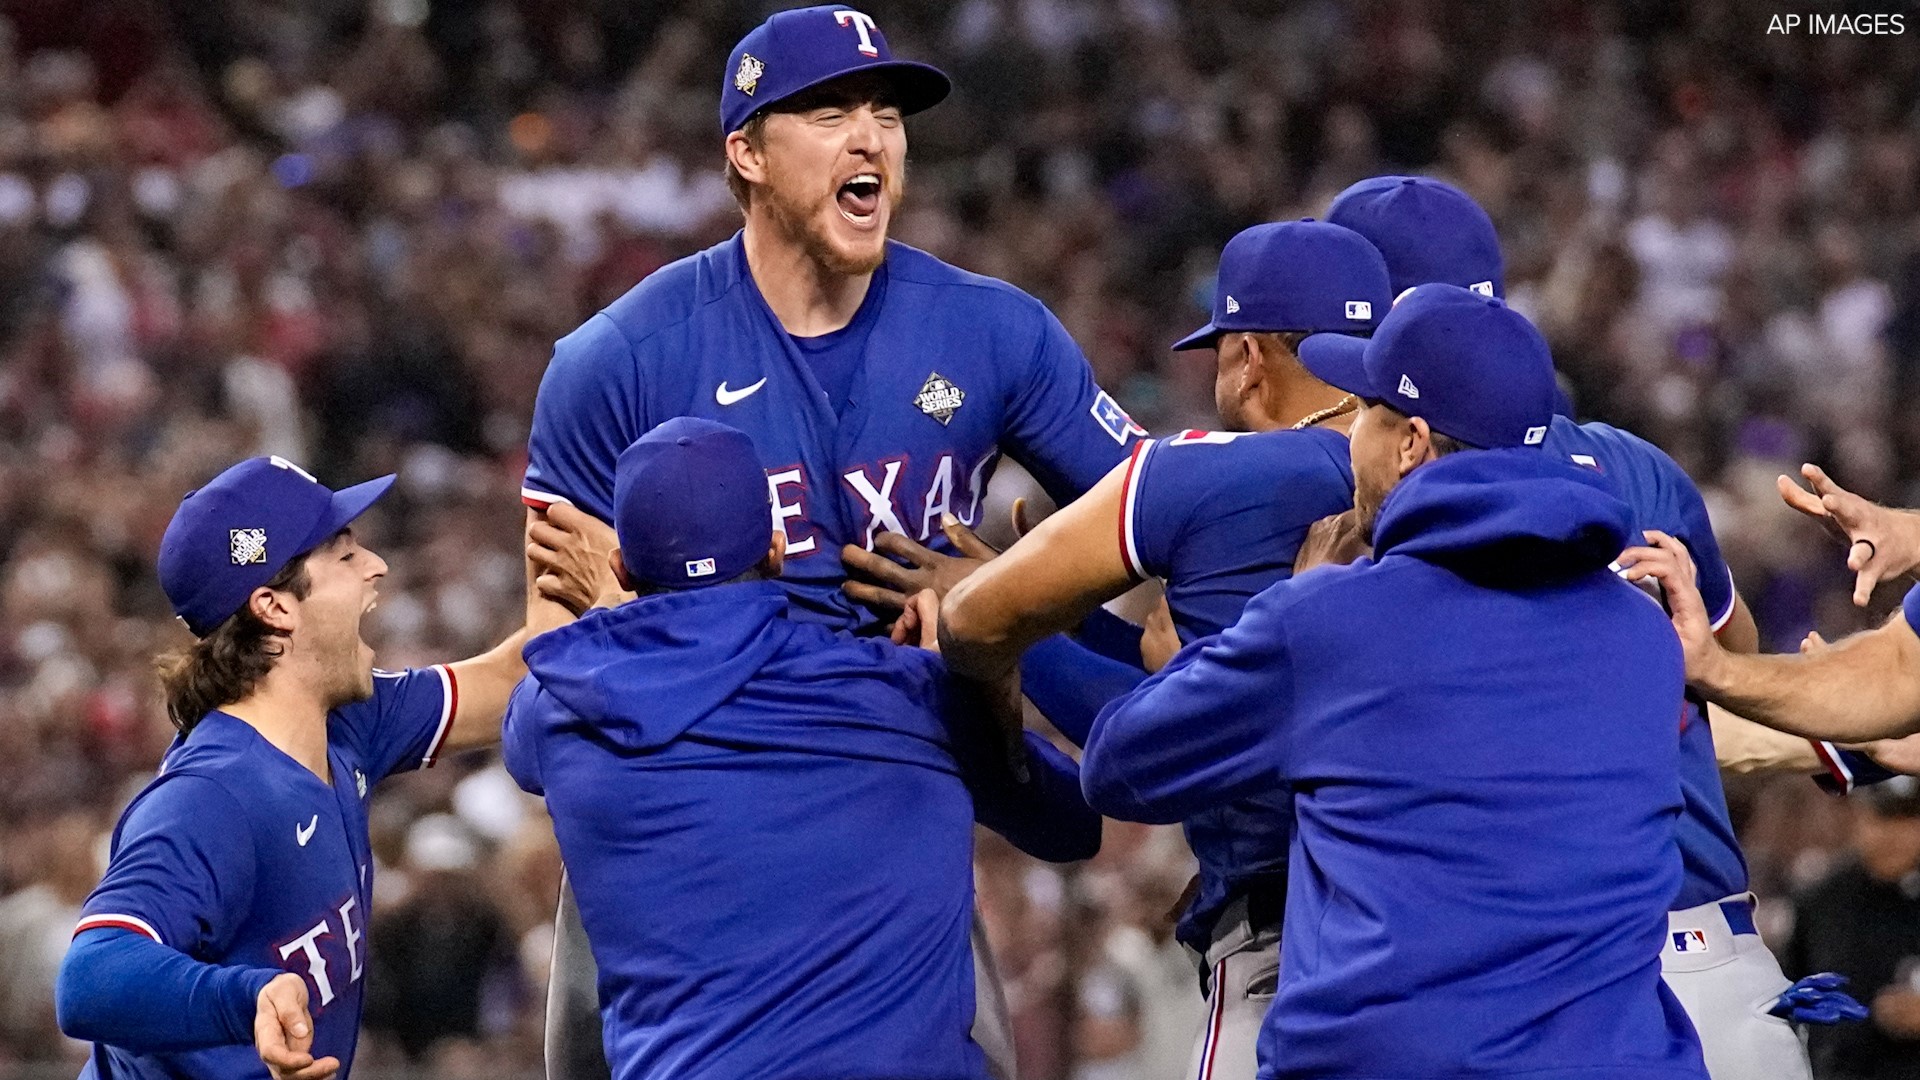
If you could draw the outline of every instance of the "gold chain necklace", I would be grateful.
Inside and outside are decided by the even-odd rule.
[[[1354,395],[1347,394],[1332,406],[1309,414],[1292,425],[1290,430],[1302,430],[1351,411],[1358,405]]]

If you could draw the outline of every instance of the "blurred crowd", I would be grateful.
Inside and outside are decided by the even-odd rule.
[[[519,476],[531,403],[553,340],[659,265],[730,235],[739,219],[721,177],[715,102],[726,50],[769,6],[720,0],[0,0],[0,1075],[24,1062],[76,1059],[52,1025],[49,985],[119,809],[150,773],[169,735],[148,666],[153,653],[182,643],[152,574],[157,540],[179,496],[237,457],[278,452],[337,484],[398,470],[403,481],[365,530],[392,566],[373,631],[383,667],[465,657],[506,635],[521,608]],[[965,267],[1011,280],[1046,301],[1083,346],[1101,381],[1154,431],[1211,424],[1212,356],[1165,349],[1204,318],[1218,246],[1248,223],[1316,214],[1348,182],[1383,171],[1423,171],[1460,183],[1492,212],[1507,248],[1509,297],[1545,329],[1582,412],[1654,438],[1698,477],[1768,648],[1789,648],[1812,627],[1837,637],[1891,610],[1895,589],[1856,611],[1837,548],[1779,504],[1772,477],[1810,459],[1872,498],[1920,505],[1920,416],[1897,406],[1920,385],[1920,52],[1902,39],[1767,35],[1770,7],[1734,0],[882,0],[869,7],[899,53],[944,65],[959,86],[950,102],[910,123],[914,167],[896,236]],[[483,754],[390,783],[376,799],[377,898],[362,1075],[534,1075],[559,857],[541,808]],[[1007,983],[1028,1080],[1158,1080],[1180,1074],[1200,1012],[1193,971],[1166,927],[1191,865],[1177,831],[1114,824],[1097,860],[1063,870],[1034,864],[988,836],[978,850],[979,901]],[[1908,918],[1920,903],[1920,799],[1845,802],[1790,778],[1731,788],[1769,935],[1782,951],[1812,957],[1858,902]],[[1822,1065],[1824,1077],[1920,1076],[1919,936],[1908,932],[1868,978],[1874,1052]]]

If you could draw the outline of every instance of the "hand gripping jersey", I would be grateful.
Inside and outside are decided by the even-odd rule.
[[[1691,480],[1665,452],[1639,437],[1602,423],[1577,424],[1563,417],[1555,417],[1542,448],[1600,474],[1633,514],[1636,541],[1641,530],[1656,529],[1677,537],[1686,545],[1698,569],[1698,585],[1717,631],[1732,615],[1735,599],[1733,581],[1715,540],[1702,496]],[[1685,808],[1675,828],[1684,870],[1683,885],[1672,906],[1679,911],[1748,891],[1747,871],[1727,809],[1711,733],[1701,702],[1689,693],[1680,712],[1680,775]]]
[[[108,871],[85,903],[76,934],[101,926],[136,931],[205,963],[284,969],[305,978],[315,1030],[312,1055],[339,1057],[341,1078],[349,1077],[361,1018],[372,869],[366,801],[371,787],[390,774],[431,764],[451,722],[458,695],[450,668],[439,666],[402,673],[377,672],[371,699],[335,710],[328,718],[330,785],[269,743],[247,723],[215,710],[165,754],[160,775],[133,800],[115,828]],[[80,1077],[147,1080],[265,1078],[270,1074],[250,1042],[181,1052],[140,1056],[98,1043]]]
[[[959,270],[913,248],[891,242],[856,321],[865,328],[864,359],[846,384],[844,407],[838,409],[803,347],[778,322],[749,274],[741,235],[656,272],[558,343],[536,401],[523,496],[531,506],[566,500],[611,521],[614,467],[619,453],[653,425],[686,414],[725,423],[751,434],[767,470],[776,516],[788,535],[786,584],[798,617],[848,627],[861,618],[840,593],[842,543],[870,546],[880,529],[892,530],[946,551],[941,514],[977,525],[986,485],[1003,450],[1030,470],[1054,499],[1065,502],[1088,488],[1116,464],[1143,430],[1094,382],[1084,358],[1058,321],[1036,300],[1005,283]]]

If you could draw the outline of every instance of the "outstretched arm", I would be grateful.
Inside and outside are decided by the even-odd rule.
[[[527,672],[521,651],[530,638],[563,625],[597,604],[616,602],[621,593],[612,573],[608,555],[618,544],[612,528],[571,504],[557,503],[542,511],[529,509],[527,527],[528,591],[526,624],[491,650],[448,665],[455,698],[451,724],[441,751],[453,751],[495,744],[501,737],[501,723],[509,696]]]
[[[1825,650],[1799,655],[1746,655],[1730,652],[1715,640],[1695,582],[1692,562],[1683,544],[1666,534],[1649,531],[1650,546],[1631,548],[1622,557],[1629,581],[1651,576],[1661,581],[1683,647],[1689,683],[1706,698],[1750,720],[1803,737],[1847,743],[1897,737],[1920,731],[1920,644],[1904,612],[1896,615],[1881,627],[1852,636]]]

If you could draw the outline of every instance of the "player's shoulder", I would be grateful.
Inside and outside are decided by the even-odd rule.
[[[660,332],[685,323],[710,306],[725,299],[743,284],[744,251],[739,233],[732,238],[658,268],[608,305],[568,337],[612,331],[629,350],[638,347]]]
[[[247,767],[251,752],[243,749],[226,749],[189,755],[169,755],[160,772],[131,799],[121,816],[120,833],[131,827],[143,832],[172,832],[195,823],[218,822],[225,824],[248,820],[248,809],[259,801],[249,797],[261,781],[258,770]]]
[[[967,303],[977,306],[984,305],[987,313],[1023,315],[1038,319],[1047,315],[1047,309],[1037,298],[1006,281],[966,270],[948,263],[929,253],[900,242],[890,240],[887,244],[887,271],[889,288],[901,284],[951,292],[964,292]]]

